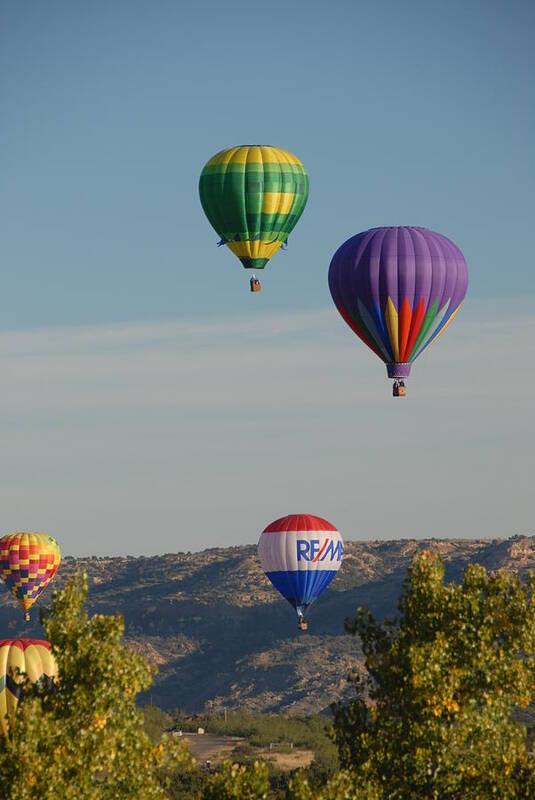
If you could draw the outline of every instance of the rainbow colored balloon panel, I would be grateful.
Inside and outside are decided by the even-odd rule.
[[[445,236],[424,228],[403,226],[374,228],[356,235],[346,241],[336,252],[331,261],[329,272],[329,287],[337,309],[348,325],[386,364],[389,377],[404,378],[409,375],[411,364],[448,326],[456,315],[467,291],[468,273],[466,262],[459,248]]]
[[[29,619],[29,609],[48,585],[57,571],[61,560],[60,549],[55,539],[47,534],[39,533],[20,532],[6,535],[0,539],[0,576],[24,610],[27,619]]]

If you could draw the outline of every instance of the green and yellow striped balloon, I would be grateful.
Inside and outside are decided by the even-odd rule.
[[[298,221],[307,202],[309,187],[308,177],[300,160],[288,151],[270,146],[247,145],[229,148],[220,152],[208,161],[201,174],[199,188],[201,204],[211,224],[221,238],[221,244],[226,244],[246,268],[262,269],[286,240]]]

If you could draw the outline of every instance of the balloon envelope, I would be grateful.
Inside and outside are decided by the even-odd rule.
[[[300,160],[289,151],[269,146],[248,145],[228,148],[220,152],[208,161],[200,175],[199,190],[202,207],[211,224],[221,238],[221,244],[226,244],[246,268],[261,269],[286,240],[298,221],[307,202],[309,187],[308,177]]]
[[[337,309],[348,325],[386,364],[389,378],[404,378],[409,375],[412,362],[441,334],[455,317],[465,296],[468,284],[468,272],[466,262],[459,248],[444,236],[424,228],[410,227],[381,227],[362,232],[347,240],[336,252],[331,261],[329,272],[329,287]]]
[[[306,610],[323,592],[334,578],[340,568],[344,551],[342,537],[333,525],[325,519],[307,514],[292,514],[277,520],[268,525],[262,533],[258,545],[258,556],[262,567],[271,583],[296,610],[300,617]]]
[[[23,679],[22,673],[26,674],[32,683],[42,679],[53,680],[57,674],[57,668],[55,660],[50,650],[50,644],[44,640],[30,639],[0,640],[0,731],[8,735],[8,723],[7,714],[12,725],[20,694],[20,684]]]
[[[22,532],[5,535],[0,540],[0,575],[25,612],[27,620],[29,618],[28,611],[53,578],[59,566],[61,559],[60,549],[55,539],[47,534]]]

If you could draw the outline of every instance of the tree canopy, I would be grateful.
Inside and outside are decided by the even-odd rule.
[[[168,773],[178,766],[185,767],[191,761],[188,752],[172,741],[153,744],[144,730],[143,715],[135,706],[136,695],[151,686],[152,670],[145,660],[121,644],[124,627],[122,617],[98,614],[89,618],[83,609],[87,588],[85,577],[79,575],[61,591],[54,594],[51,609],[41,612],[42,622],[58,666],[58,678],[54,687],[24,685],[14,725],[8,738],[0,736],[0,797],[6,800],[59,800],[99,800],[129,798],[147,800],[168,798],[166,787]]]
[[[525,729],[512,720],[513,707],[529,705],[535,689],[535,609],[532,585],[523,585],[517,577],[505,572],[488,575],[483,566],[468,565],[460,584],[444,582],[444,566],[439,556],[429,550],[414,559],[405,580],[397,619],[378,623],[366,609],[359,609],[356,619],[346,621],[347,632],[360,636],[366,660],[367,678],[352,677],[357,697],[346,706],[338,705],[335,710],[335,734],[342,766],[351,770],[357,783],[371,781],[382,798],[479,798],[518,798],[535,796],[534,765],[527,752]]]

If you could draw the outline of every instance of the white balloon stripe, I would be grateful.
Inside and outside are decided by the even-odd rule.
[[[343,553],[343,539],[337,530],[330,531],[287,531],[262,533],[258,545],[258,557],[265,572],[284,571],[337,571],[341,565]]]

